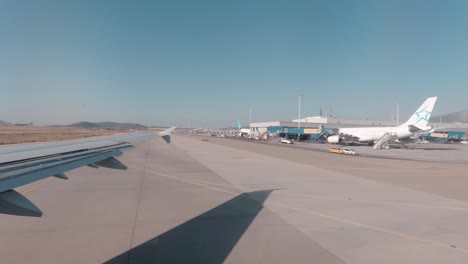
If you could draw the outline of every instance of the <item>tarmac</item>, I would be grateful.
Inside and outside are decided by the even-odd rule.
[[[468,230],[466,226],[468,218],[468,165],[461,162],[468,149],[456,148],[461,154],[453,155],[451,150],[436,150],[446,154],[439,159],[433,150],[430,158],[424,160],[425,155],[405,154],[397,155],[398,159],[340,155],[307,149],[313,145],[284,146],[275,144],[256,144],[252,142],[208,137],[174,136],[171,145],[159,140],[140,143],[119,158],[130,168],[126,171],[85,167],[67,173],[69,181],[51,178],[18,189],[44,211],[44,217],[34,218],[0,215],[0,254],[4,263],[326,263],[468,263]]]

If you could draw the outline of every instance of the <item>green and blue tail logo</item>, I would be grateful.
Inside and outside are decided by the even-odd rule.
[[[423,120],[427,122],[429,121],[429,118],[432,113],[432,112],[426,110],[427,107],[425,107],[419,111],[415,112],[415,114],[417,117],[417,119],[416,124]]]

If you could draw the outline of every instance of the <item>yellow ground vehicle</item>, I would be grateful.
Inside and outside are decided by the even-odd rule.
[[[329,149],[329,152],[333,153],[342,154],[343,152],[344,151],[340,148],[333,147]]]

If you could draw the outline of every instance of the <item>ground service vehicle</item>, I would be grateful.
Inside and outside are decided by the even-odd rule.
[[[340,148],[332,147],[334,148],[330,148],[329,152],[333,153],[342,154],[343,154],[343,150]]]
[[[350,149],[346,148],[342,150],[342,153],[348,155],[354,155],[356,154],[354,150],[352,149]]]

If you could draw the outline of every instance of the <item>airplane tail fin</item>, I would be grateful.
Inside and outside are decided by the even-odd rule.
[[[412,126],[420,128],[428,126],[427,125],[429,120],[432,113],[432,111],[437,99],[437,97],[431,97],[426,99],[426,100],[418,109],[402,126]]]
[[[240,122],[241,121],[237,120],[238,130],[240,131],[242,127]]]

